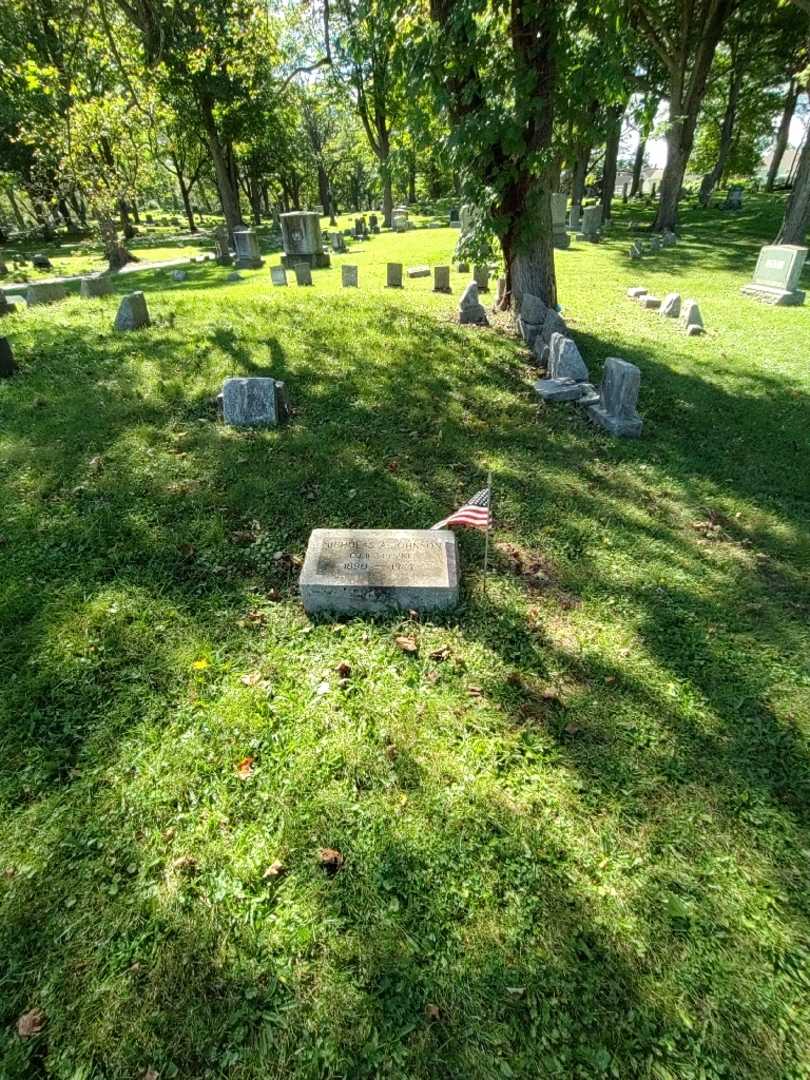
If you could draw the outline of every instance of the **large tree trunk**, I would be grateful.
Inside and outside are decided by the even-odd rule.
[[[208,98],[203,96],[200,100],[200,109],[206,136],[213,163],[224,218],[231,238],[235,228],[243,225],[238,186],[234,181],[228,156],[219,136],[213,114],[213,102]]]
[[[408,159],[408,203],[412,204],[416,203],[416,160],[414,155],[410,155]]]
[[[66,200],[64,197],[60,197],[57,202],[58,209],[67,229],[71,233],[75,231],[75,226],[71,217],[68,205]]]
[[[17,227],[20,232],[25,231],[25,222],[18,203],[17,202],[13,189],[10,187],[6,190],[6,194],[10,203]]]
[[[715,188],[724,174],[728,161],[732,146],[740,89],[742,81],[742,70],[732,70],[730,80],[729,91],[719,139],[718,156],[714,166],[703,178],[699,194],[699,202],[704,208],[708,205]]]
[[[328,175],[323,165],[320,162],[318,165],[317,174],[320,205],[323,207],[325,213],[329,213],[329,197],[330,199]]]
[[[647,140],[641,137],[637,148],[633,168],[632,181],[630,193],[631,197],[638,195],[641,189],[642,175]]]
[[[791,194],[788,200],[782,225],[775,243],[804,246],[810,222],[810,137],[806,137],[799,161],[798,169],[795,177]]]
[[[797,79],[792,79],[789,86],[777,134],[776,141],[764,189],[769,192],[773,191],[775,183],[788,142],[791,123],[798,99],[800,89]]]
[[[126,240],[132,239],[135,235],[135,230],[130,217],[130,208],[126,199],[121,198],[118,203],[119,214],[122,232]]]
[[[393,199],[392,180],[390,168],[390,160],[387,155],[385,161],[381,160],[380,169],[382,178],[383,194],[383,215],[384,223],[387,227],[391,226],[393,207]]]
[[[546,182],[542,191],[538,191],[530,204],[533,208],[527,209],[512,216],[510,228],[500,239],[506,273],[506,290],[504,307],[510,303],[515,312],[519,312],[524,294],[529,293],[539,297],[549,306],[556,306],[557,299],[552,232],[550,185]],[[520,185],[512,187],[512,206],[519,199],[526,208],[526,199],[520,195]]]
[[[617,173],[617,160],[619,148],[621,131],[621,124],[624,108],[612,109],[610,113],[602,178],[602,191],[601,196],[602,218],[603,222],[609,221],[611,217],[613,195],[615,190]]]

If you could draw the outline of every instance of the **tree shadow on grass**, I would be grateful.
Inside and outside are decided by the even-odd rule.
[[[773,1059],[758,1027],[756,980],[746,987],[738,966],[701,989],[714,1022],[705,1026],[699,1004],[685,1020],[678,995],[698,985],[691,948],[723,958],[723,937],[756,958],[760,939],[736,901],[698,890],[699,844],[675,881],[646,865],[620,907],[601,907],[573,830],[537,789],[538,776],[564,790],[569,814],[587,831],[613,805],[652,850],[671,841],[663,803],[678,817],[698,788],[708,843],[741,829],[763,877],[786,893],[789,918],[807,920],[794,877],[793,844],[806,838],[807,748],[769,703],[776,654],[790,680],[803,638],[808,583],[796,575],[808,547],[799,448],[809,414],[806,394],[785,400],[785,381],[775,376],[738,395],[637,354],[648,430],[638,443],[616,443],[588,427],[574,408],[535,410],[513,342],[452,327],[374,297],[363,313],[365,336],[336,331],[328,312],[309,311],[303,347],[296,312],[273,312],[265,363],[239,337],[255,333],[224,305],[209,352],[198,354],[172,325],[124,342],[79,325],[68,348],[62,330],[45,328],[2,407],[9,482],[6,553],[17,573],[4,598],[5,621],[16,628],[0,645],[5,687],[6,805],[22,835],[53,813],[29,874],[17,879],[4,930],[11,991],[3,1018],[11,1024],[38,982],[25,957],[44,954],[48,984],[75,1006],[88,973],[108,972],[101,1028],[92,1037],[113,1076],[172,1062],[182,1075],[202,1075],[211,1062],[235,1075],[502,1075],[502,1060],[518,1075],[594,1075],[614,1061],[622,1075],[641,1075],[657,1054],[686,1070],[708,1054],[757,1076],[773,1075],[791,1056]],[[554,589],[534,586],[530,603],[565,621],[561,592],[596,607],[609,599],[632,606],[640,653],[688,693],[675,702],[644,669],[566,647],[545,621],[526,622],[525,581],[497,559],[489,591],[470,578],[464,615],[428,621],[484,651],[483,694],[493,713],[460,704],[459,747],[477,738],[486,767],[428,790],[433,754],[420,749],[417,722],[405,716],[407,780],[394,763],[375,765],[365,792],[355,786],[329,726],[319,736],[334,755],[333,771],[299,769],[292,791],[268,779],[269,802],[259,811],[247,788],[228,814],[236,838],[260,815],[285,841],[292,872],[278,887],[219,863],[189,873],[155,857],[147,826],[125,814],[127,785],[115,770],[139,740],[145,691],[170,725],[186,706],[173,649],[158,621],[180,620],[192,639],[213,614],[225,625],[293,575],[271,552],[302,554],[313,526],[427,526],[476,488],[487,465],[495,473],[500,529],[528,549],[554,548]],[[297,413],[289,427],[269,432],[230,432],[211,422],[207,403],[227,373],[270,371],[288,382]],[[753,523],[731,521],[708,543],[676,511],[690,498],[745,502]],[[649,562],[648,579],[631,585],[591,569],[590,556],[605,531],[621,556]],[[569,681],[571,700],[526,712],[528,678]],[[91,846],[95,788],[105,813],[121,816],[121,850]],[[46,882],[94,920],[73,942]],[[346,847],[346,869],[328,881],[312,856],[315,843]],[[218,800],[189,783],[189,817],[214,817]],[[53,1046],[75,1045],[69,1017],[54,1000]],[[445,723],[440,684],[419,690],[433,724]],[[109,622],[92,611],[111,589],[129,605]],[[681,490],[668,500],[638,478],[643,465]],[[369,694],[359,706],[364,722],[388,723],[387,706]],[[12,484],[28,469],[40,496],[17,505]],[[241,547],[228,537],[256,520],[262,542]],[[278,605],[282,641],[299,615],[294,600]],[[608,342],[582,337],[591,364],[616,350]],[[463,566],[481,559],[480,537],[462,536]],[[397,815],[386,800],[400,789],[409,797]],[[76,653],[58,643],[75,622]],[[292,753],[279,759],[278,776],[295,767]],[[101,753],[113,775],[89,771]],[[784,840],[757,839],[765,822]],[[246,646],[223,629],[225,649]]]

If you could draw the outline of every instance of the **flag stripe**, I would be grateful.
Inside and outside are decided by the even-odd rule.
[[[455,512],[432,527],[434,529],[439,529],[454,525],[465,526],[486,531],[491,526],[490,499],[490,488],[485,488],[478,492],[467,502]]]

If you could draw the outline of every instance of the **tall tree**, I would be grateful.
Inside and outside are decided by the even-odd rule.
[[[769,192],[773,191],[783,157],[788,145],[790,129],[799,96],[800,88],[797,78],[793,76],[790,80],[786,91],[775,143],[772,154],[764,189]]]
[[[669,108],[669,117],[666,135],[667,159],[660,190],[660,197],[654,228],[659,231],[675,228],[680,194],[694,139],[697,122],[714,56],[728,19],[738,0],[629,0],[630,15],[635,25],[658,55],[667,75],[667,96]]]

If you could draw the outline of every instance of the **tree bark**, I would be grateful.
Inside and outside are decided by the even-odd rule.
[[[603,223],[611,219],[612,203],[616,184],[617,170],[617,161],[620,142],[622,116],[624,112],[624,107],[611,109],[610,111],[602,178],[602,190],[601,197],[602,217]]]
[[[195,221],[190,198],[190,191],[179,167],[175,161],[176,174],[183,204],[184,210],[191,234],[198,231]]]
[[[416,161],[414,155],[409,155],[408,162],[408,204],[416,204]]]
[[[317,175],[319,195],[319,203],[324,208],[324,212],[328,214],[329,206],[329,182],[327,173],[322,163],[318,162]]]
[[[382,181],[383,193],[383,213],[384,225],[391,227],[393,207],[393,194],[389,155],[386,153],[385,158],[380,160],[380,169]]]
[[[130,210],[128,202],[122,197],[118,202],[118,207],[122,233],[126,240],[132,239],[135,235],[135,230],[130,217]]]
[[[776,141],[765,185],[765,191],[772,193],[775,183],[788,142],[791,123],[798,99],[800,90],[798,82],[794,77],[790,82],[777,134]]]
[[[581,206],[585,195],[585,184],[592,147],[590,143],[579,146],[576,157],[572,177],[572,186],[571,197],[572,205]]]
[[[646,139],[640,139],[636,152],[633,169],[630,197],[638,195],[640,191],[642,179],[642,174],[646,149]]]
[[[699,194],[700,205],[705,208],[708,204],[717,185],[720,181],[726,169],[732,146],[735,122],[743,73],[741,69],[732,69],[730,80],[729,91],[719,139],[718,156],[714,166],[703,178]]]
[[[6,192],[15,220],[18,230],[22,232],[25,230],[25,221],[23,217],[12,188],[10,186],[6,191]]]
[[[207,97],[200,97],[200,109],[206,136],[214,167],[223,215],[232,240],[234,229],[244,224],[240,204],[238,188],[234,181],[226,149],[222,144],[213,114],[213,102]]]
[[[776,239],[776,243],[804,246],[810,224],[810,137],[806,137],[800,157],[797,171],[790,196],[788,200],[782,225]]]

